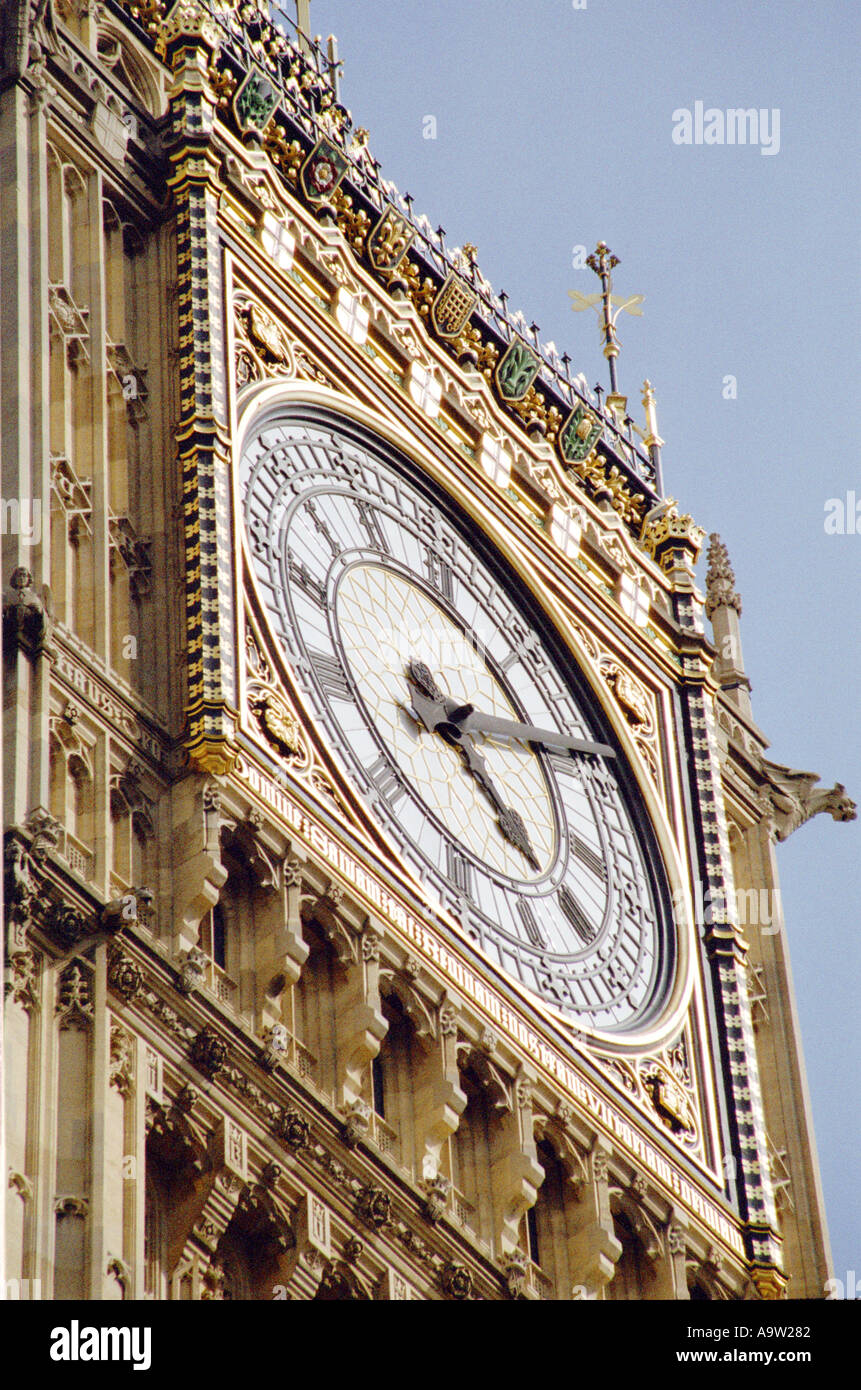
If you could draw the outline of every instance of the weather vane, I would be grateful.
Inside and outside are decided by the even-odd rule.
[[[594,271],[601,281],[601,293],[584,295],[574,290],[569,290],[574,313],[593,307],[600,316],[603,312],[601,331],[604,342],[604,354],[609,364],[611,392],[614,396],[618,395],[616,363],[620,348],[616,332],[616,320],[623,310],[640,317],[642,311],[639,307],[644,299],[644,295],[634,295],[624,299],[611,293],[612,287],[611,271],[620,263],[618,257],[611,253],[605,242],[599,241],[595,251],[586,259],[586,264]]]

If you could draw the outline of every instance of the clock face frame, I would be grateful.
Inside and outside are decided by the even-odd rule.
[[[655,837],[622,754],[613,759],[478,734],[473,740],[493,789],[491,794],[463,751],[423,725],[413,703],[410,662],[424,662],[441,694],[481,712],[586,739],[614,743],[602,710],[567,648],[491,542],[415,463],[362,425],[318,407],[280,402],[262,410],[246,435],[239,465],[239,496],[252,571],[271,629],[313,714],[350,779],[411,869],[458,919],[462,933],[523,987],[583,1032],[623,1039],[653,1024],[666,1007],[678,959],[665,876]],[[523,835],[501,831],[501,804],[518,812]]]

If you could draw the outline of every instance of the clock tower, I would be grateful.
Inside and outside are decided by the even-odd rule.
[[[645,382],[639,427],[617,385],[611,251],[595,248],[611,393],[593,393],[486,282],[473,247],[452,248],[387,180],[339,96],[337,54],[310,39],[306,3],[276,24],[258,2],[108,0],[97,6],[18,0],[4,9],[0,98],[3,466],[4,529],[7,1277],[40,1281],[43,1297],[86,1299],[746,1299],[822,1296],[830,1259],[783,933],[760,929],[760,904],[778,902],[774,845],[814,813],[855,816],[844,790],[770,761],[752,714],[739,634],[741,606],[725,547],[712,535],[703,593],[695,569],[706,534],[663,489],[654,395]]]

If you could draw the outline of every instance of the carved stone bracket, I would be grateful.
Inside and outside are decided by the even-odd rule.
[[[152,566],[151,554],[152,544],[151,540],[139,537],[128,516],[111,514],[109,518],[110,558],[112,574],[120,561],[128,573],[130,591],[136,600],[150,595]]]

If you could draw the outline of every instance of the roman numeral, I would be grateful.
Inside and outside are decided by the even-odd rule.
[[[537,947],[546,948],[547,942],[538,926],[531,904],[521,899],[517,903],[518,912],[530,943]]]
[[[348,702],[352,702],[352,695],[344,671],[335,657],[327,654],[309,650],[308,655],[315,675],[323,691],[327,698]]]
[[[472,866],[462,853],[454,846],[448,843],[446,847],[447,855],[447,876],[451,883],[462,893],[472,900]]]
[[[594,941],[596,934],[596,930],[583,911],[573,894],[564,884],[560,889],[557,898],[560,908],[567,920],[583,943],[587,945]]]
[[[513,649],[499,664],[502,671],[508,673],[511,669],[520,659],[520,653]]]
[[[579,766],[570,755],[564,751],[548,749],[546,755],[553,772],[564,777],[571,777],[579,779]]]
[[[570,834],[570,843],[572,851],[576,857],[594,873],[604,879],[606,878],[606,867],[602,859],[588,844],[575,834]]]
[[[358,509],[361,523],[366,533],[371,547],[390,555],[391,551],[386,539],[377,509],[372,506],[364,500],[358,500],[356,504]]]
[[[387,760],[382,755],[367,769],[367,773],[380,795],[392,806],[396,805],[406,794],[406,789],[399,775]]]
[[[454,573],[450,565],[434,551],[429,549],[426,552],[426,564],[430,581],[445,598],[451,603],[454,598]]]
[[[310,600],[322,609],[326,607],[326,594],[324,584],[314,576],[305,564],[300,560],[290,556],[288,564],[288,575],[291,581],[300,588]]]

